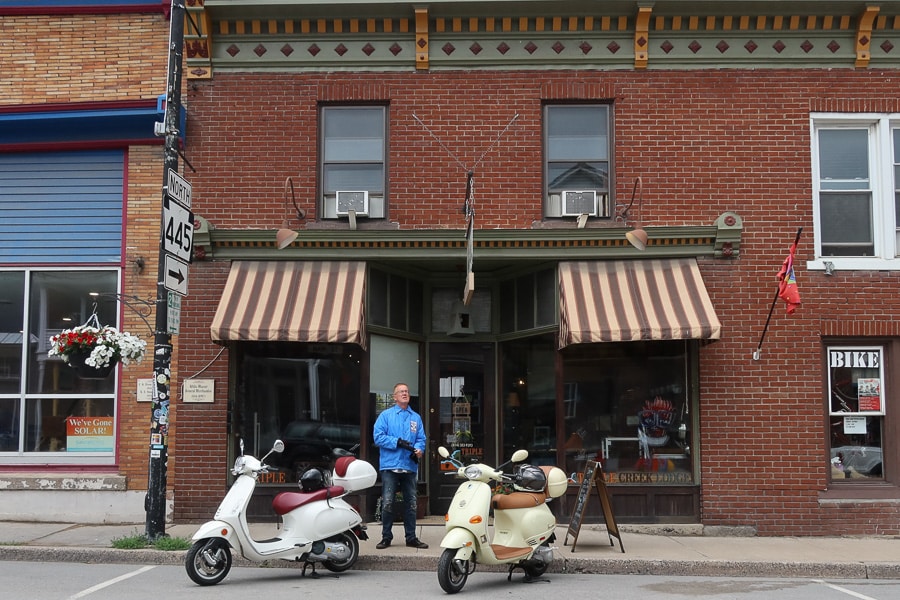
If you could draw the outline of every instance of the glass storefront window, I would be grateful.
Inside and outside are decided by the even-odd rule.
[[[516,449],[524,448],[529,451],[529,464],[557,466],[555,360],[556,351],[554,334],[547,334],[503,343],[501,348],[503,371],[503,452],[501,460],[508,460]]]
[[[118,288],[118,271],[97,269],[61,270],[21,269],[0,272],[0,374],[0,462],[8,464],[26,464],[33,462],[68,464],[75,462],[112,462],[115,449],[115,408],[116,376],[100,379],[82,379],[58,357],[48,357],[49,338],[64,329],[84,324],[94,312],[101,324],[117,326],[119,313],[115,292]]]
[[[587,460],[601,462],[609,483],[665,485],[693,484],[690,415],[692,409],[688,383],[688,342],[668,342],[639,342],[578,345],[571,346],[562,351],[563,371],[563,413],[565,421],[565,468],[572,482],[578,482]]]
[[[232,429],[236,437],[243,439],[246,452],[258,457],[267,453],[276,439],[283,439],[286,450],[280,455],[271,455],[267,462],[280,469],[269,474],[259,482],[276,484],[296,482],[309,466],[331,467],[333,448],[350,449],[361,442],[360,419],[360,351],[350,346],[336,344],[248,343],[239,344],[239,363]]]
[[[885,398],[883,364],[883,350],[881,346],[832,346],[827,349],[828,363],[828,381],[830,412],[830,468],[832,481],[851,481],[863,479],[884,479],[882,437],[885,414]]]

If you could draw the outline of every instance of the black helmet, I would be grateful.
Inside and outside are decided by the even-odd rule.
[[[320,469],[316,468],[310,468],[301,476],[300,483],[301,489],[305,492],[311,492],[323,489],[325,488],[327,484],[326,479]]]
[[[547,483],[547,479],[545,473],[540,467],[529,465],[522,465],[515,474],[514,488],[518,491],[529,492],[543,492]]]

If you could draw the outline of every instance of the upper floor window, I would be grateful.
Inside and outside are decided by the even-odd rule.
[[[900,253],[898,185],[900,169],[900,115],[813,115],[813,173],[816,259],[809,268],[824,268],[824,262],[830,262],[838,269],[891,269],[900,267],[883,261],[893,261]]]
[[[545,109],[545,215],[551,217],[577,217],[583,214],[598,217],[609,217],[610,147],[610,118],[608,105],[547,105]]]
[[[322,214],[327,218],[369,217],[382,219],[385,215],[386,161],[386,106],[327,106],[322,108],[321,130],[322,164],[321,186],[324,203]]]

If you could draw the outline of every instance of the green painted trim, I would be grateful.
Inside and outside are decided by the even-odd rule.
[[[742,221],[735,213],[725,213],[711,226],[646,227],[651,242],[643,253],[630,246],[623,236],[628,229],[623,227],[610,228],[509,230],[475,230],[475,245],[476,265],[481,261],[501,261],[512,266],[517,262],[627,258],[692,257],[738,258],[740,251]],[[402,263],[406,261],[437,260],[454,261],[465,255],[465,230],[370,230],[302,229],[296,242],[282,251],[275,246],[275,230],[232,230],[210,228],[202,217],[198,217],[200,224],[194,236],[195,255],[199,248],[204,260],[317,260],[326,259],[359,260]]]

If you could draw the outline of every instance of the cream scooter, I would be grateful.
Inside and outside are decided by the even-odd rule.
[[[567,480],[565,473],[557,467],[541,467],[517,464],[514,474],[506,474],[502,470],[506,463],[496,470],[488,465],[478,463],[466,465],[451,456],[446,448],[440,447],[438,451],[444,462],[457,468],[457,477],[463,479],[452,500],[446,518],[446,532],[440,546],[444,549],[438,562],[438,580],[445,593],[456,593],[461,590],[478,563],[489,565],[509,565],[509,581],[515,568],[523,569],[528,580],[541,577],[553,559],[550,543],[554,541],[556,521],[547,504],[552,498],[561,496],[566,490]],[[515,491],[509,494],[494,494],[490,482],[512,484]],[[522,463],[529,457],[526,449],[514,452],[510,463]],[[493,538],[489,529],[489,515],[493,507]]]
[[[377,473],[371,465],[345,451],[336,458],[330,482],[323,482],[320,489],[278,493],[273,500],[273,510],[283,518],[283,528],[277,537],[260,541],[251,538],[246,518],[246,510],[260,474],[269,471],[265,461],[272,452],[281,453],[285,444],[277,439],[272,449],[261,460],[245,454],[242,439],[240,443],[241,455],[236,460],[232,472],[237,478],[217,509],[214,519],[202,525],[192,538],[194,543],[186,554],[185,567],[188,575],[197,584],[206,586],[217,584],[225,578],[232,565],[232,549],[248,560],[258,562],[276,559],[304,562],[303,575],[307,566],[320,563],[332,572],[343,572],[355,565],[359,555],[359,539],[368,539],[359,513],[342,498],[348,493],[371,487],[376,481]]]

